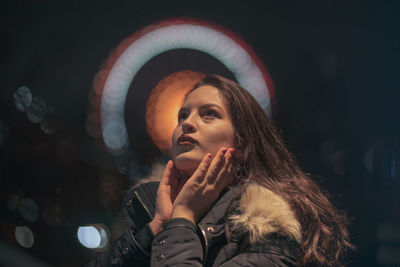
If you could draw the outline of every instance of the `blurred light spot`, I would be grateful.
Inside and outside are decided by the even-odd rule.
[[[13,96],[15,106],[19,112],[20,111],[23,112],[31,105],[32,101],[32,94],[29,88],[25,86],[20,86],[16,91]]]
[[[332,161],[332,165],[334,170],[337,175],[342,176],[346,174],[346,154],[344,150],[338,150],[333,156]]]
[[[85,247],[93,249],[104,248],[108,245],[109,239],[104,225],[93,225],[91,226],[80,226],[78,229],[77,234],[79,242]]]
[[[331,139],[329,139],[320,144],[319,150],[321,158],[322,158],[323,162],[324,162],[327,164],[331,164],[331,161],[335,151],[335,144],[333,140]]]
[[[34,200],[27,198],[21,200],[19,208],[19,211],[21,215],[25,220],[33,222],[36,220],[38,215],[39,209],[37,205]]]
[[[100,112],[98,112],[92,111],[86,120],[85,125],[86,130],[90,136],[91,136],[95,138],[100,138],[101,136],[100,116]]]
[[[17,211],[20,203],[20,199],[21,200],[19,196],[14,194],[12,195],[10,195],[7,200],[7,208],[11,211]]]
[[[34,237],[33,233],[29,227],[25,226],[17,226],[15,230],[15,238],[17,242],[17,243],[23,247],[28,248],[32,247],[34,243]]]
[[[132,158],[128,155],[122,154],[122,155],[115,157],[115,165],[118,171],[123,174],[128,174],[130,167],[130,166],[134,164],[134,162]]]
[[[384,150],[383,157],[383,169],[386,175],[390,177],[393,181],[400,178],[400,150],[396,148],[387,148]]]
[[[204,73],[188,71],[174,72],[161,80],[152,91],[146,105],[146,129],[155,145],[165,154],[169,154],[171,147],[172,134],[177,124],[177,115],[180,108],[183,103],[186,93],[198,82],[206,75]]]
[[[130,180],[133,184],[137,183],[143,177],[157,177],[157,175],[153,175],[151,174],[149,175],[150,172],[153,171],[153,168],[143,164],[139,164],[139,163],[133,161],[130,165],[129,171],[128,172],[128,176]]]
[[[40,123],[40,127],[44,133],[48,134],[50,135],[55,133],[56,131],[56,121],[55,110],[53,107],[49,107],[47,110],[46,114],[42,121]]]
[[[101,239],[100,233],[99,232],[95,227],[91,226],[83,226],[78,228],[78,239],[82,245],[88,248],[96,248],[100,245]]]
[[[60,205],[56,203],[45,203],[45,205],[42,209],[42,217],[45,222],[54,226],[62,222],[62,215]]]
[[[370,172],[372,172],[373,168],[373,149],[371,148],[365,153],[364,158],[364,165],[366,169]]]
[[[41,98],[33,97],[32,102],[28,109],[27,110],[27,116],[29,120],[33,123],[38,123],[42,121],[46,114],[47,107],[45,102]]]
[[[384,265],[398,266],[399,263],[400,265],[400,247],[394,246],[384,245],[386,246],[382,246],[378,247],[377,252],[377,260],[379,264]]]
[[[6,142],[7,138],[9,134],[9,128],[8,126],[4,121],[0,120],[0,148],[3,147],[3,146]]]
[[[110,117],[110,119],[104,122],[103,135],[104,141],[107,146],[114,155],[121,155],[124,150],[125,147],[126,149],[129,145],[128,137],[124,121],[120,118],[116,118],[112,119]]]
[[[379,242],[386,243],[394,243],[396,242],[400,244],[400,226],[394,224],[382,223],[378,226],[377,234],[377,238]]]

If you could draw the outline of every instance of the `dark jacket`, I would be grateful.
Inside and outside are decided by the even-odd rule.
[[[186,219],[180,218],[168,221],[161,232],[154,237],[148,224],[154,214],[156,193],[158,182],[145,183],[128,193],[125,203],[127,212],[132,221],[131,226],[121,237],[116,240],[106,252],[86,266],[94,266],[266,266],[294,266],[298,258],[297,254],[301,240],[299,224],[286,202],[267,189],[254,184],[247,187],[240,200],[234,201],[232,205],[234,213],[229,215],[227,224],[231,233],[230,243],[227,240],[224,227],[225,217],[225,212],[233,196],[239,191],[234,186],[226,190],[207,215],[196,225]]]

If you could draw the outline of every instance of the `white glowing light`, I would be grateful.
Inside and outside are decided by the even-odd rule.
[[[33,123],[38,123],[42,121],[46,114],[47,106],[43,99],[35,97],[33,97],[31,105],[27,108],[26,113],[29,120]]]
[[[32,101],[32,94],[29,88],[25,86],[20,86],[16,91],[13,96],[15,106],[17,109],[17,110],[22,112],[24,111],[31,105]]]
[[[83,226],[78,228],[78,234],[77,232],[79,242],[84,246],[88,248],[98,248],[101,242],[101,237],[99,232],[95,227],[91,226]]]
[[[235,76],[238,82],[251,93],[268,115],[271,113],[271,106],[270,97],[267,85],[262,72],[245,49],[225,34],[209,27],[195,24],[181,24],[177,25],[171,25],[158,28],[145,34],[130,45],[119,57],[111,69],[106,81],[103,92],[101,107],[102,129],[103,136],[106,144],[112,153],[116,155],[121,153],[121,149],[129,146],[129,144],[125,122],[124,108],[127,94],[131,83],[136,74],[143,66],[147,62],[156,55],[170,50],[184,48],[198,50],[204,52],[213,56],[223,63]],[[112,130],[115,126],[117,129]]]
[[[32,247],[34,243],[34,237],[33,233],[28,226],[17,226],[15,230],[15,236],[17,243],[23,247],[28,248]]]
[[[88,248],[94,249],[103,248],[108,244],[108,237],[106,232],[104,228],[99,226],[98,227],[92,226],[82,226],[78,228],[77,234],[79,242],[84,246]]]
[[[50,106],[47,110],[46,114],[42,121],[40,123],[40,127],[44,133],[48,134],[50,135],[55,133],[56,131],[56,123],[55,112],[55,108],[51,107]]]

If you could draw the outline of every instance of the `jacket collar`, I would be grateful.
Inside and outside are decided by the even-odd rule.
[[[295,259],[297,256],[298,247],[301,240],[301,234],[300,225],[287,203],[271,191],[261,186],[251,183],[245,188],[244,192],[239,199],[233,201],[232,206],[233,213],[229,213],[227,223],[235,241],[237,249],[253,252],[268,251],[290,256]],[[231,200],[238,194],[240,189],[234,186],[228,188],[219,199],[210,211],[203,218],[198,224],[199,230],[203,239],[205,258],[212,247],[226,241],[225,231],[224,227],[225,221],[225,213]]]

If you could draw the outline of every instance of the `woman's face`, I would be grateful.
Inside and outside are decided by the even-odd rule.
[[[183,105],[178,113],[178,125],[173,133],[172,142],[172,154],[173,160],[177,168],[182,171],[188,176],[191,176],[198,166],[202,159],[208,152],[215,156],[219,149],[223,147],[234,147],[234,128],[231,122],[228,110],[218,89],[212,86],[204,85],[191,92],[186,98]]]

